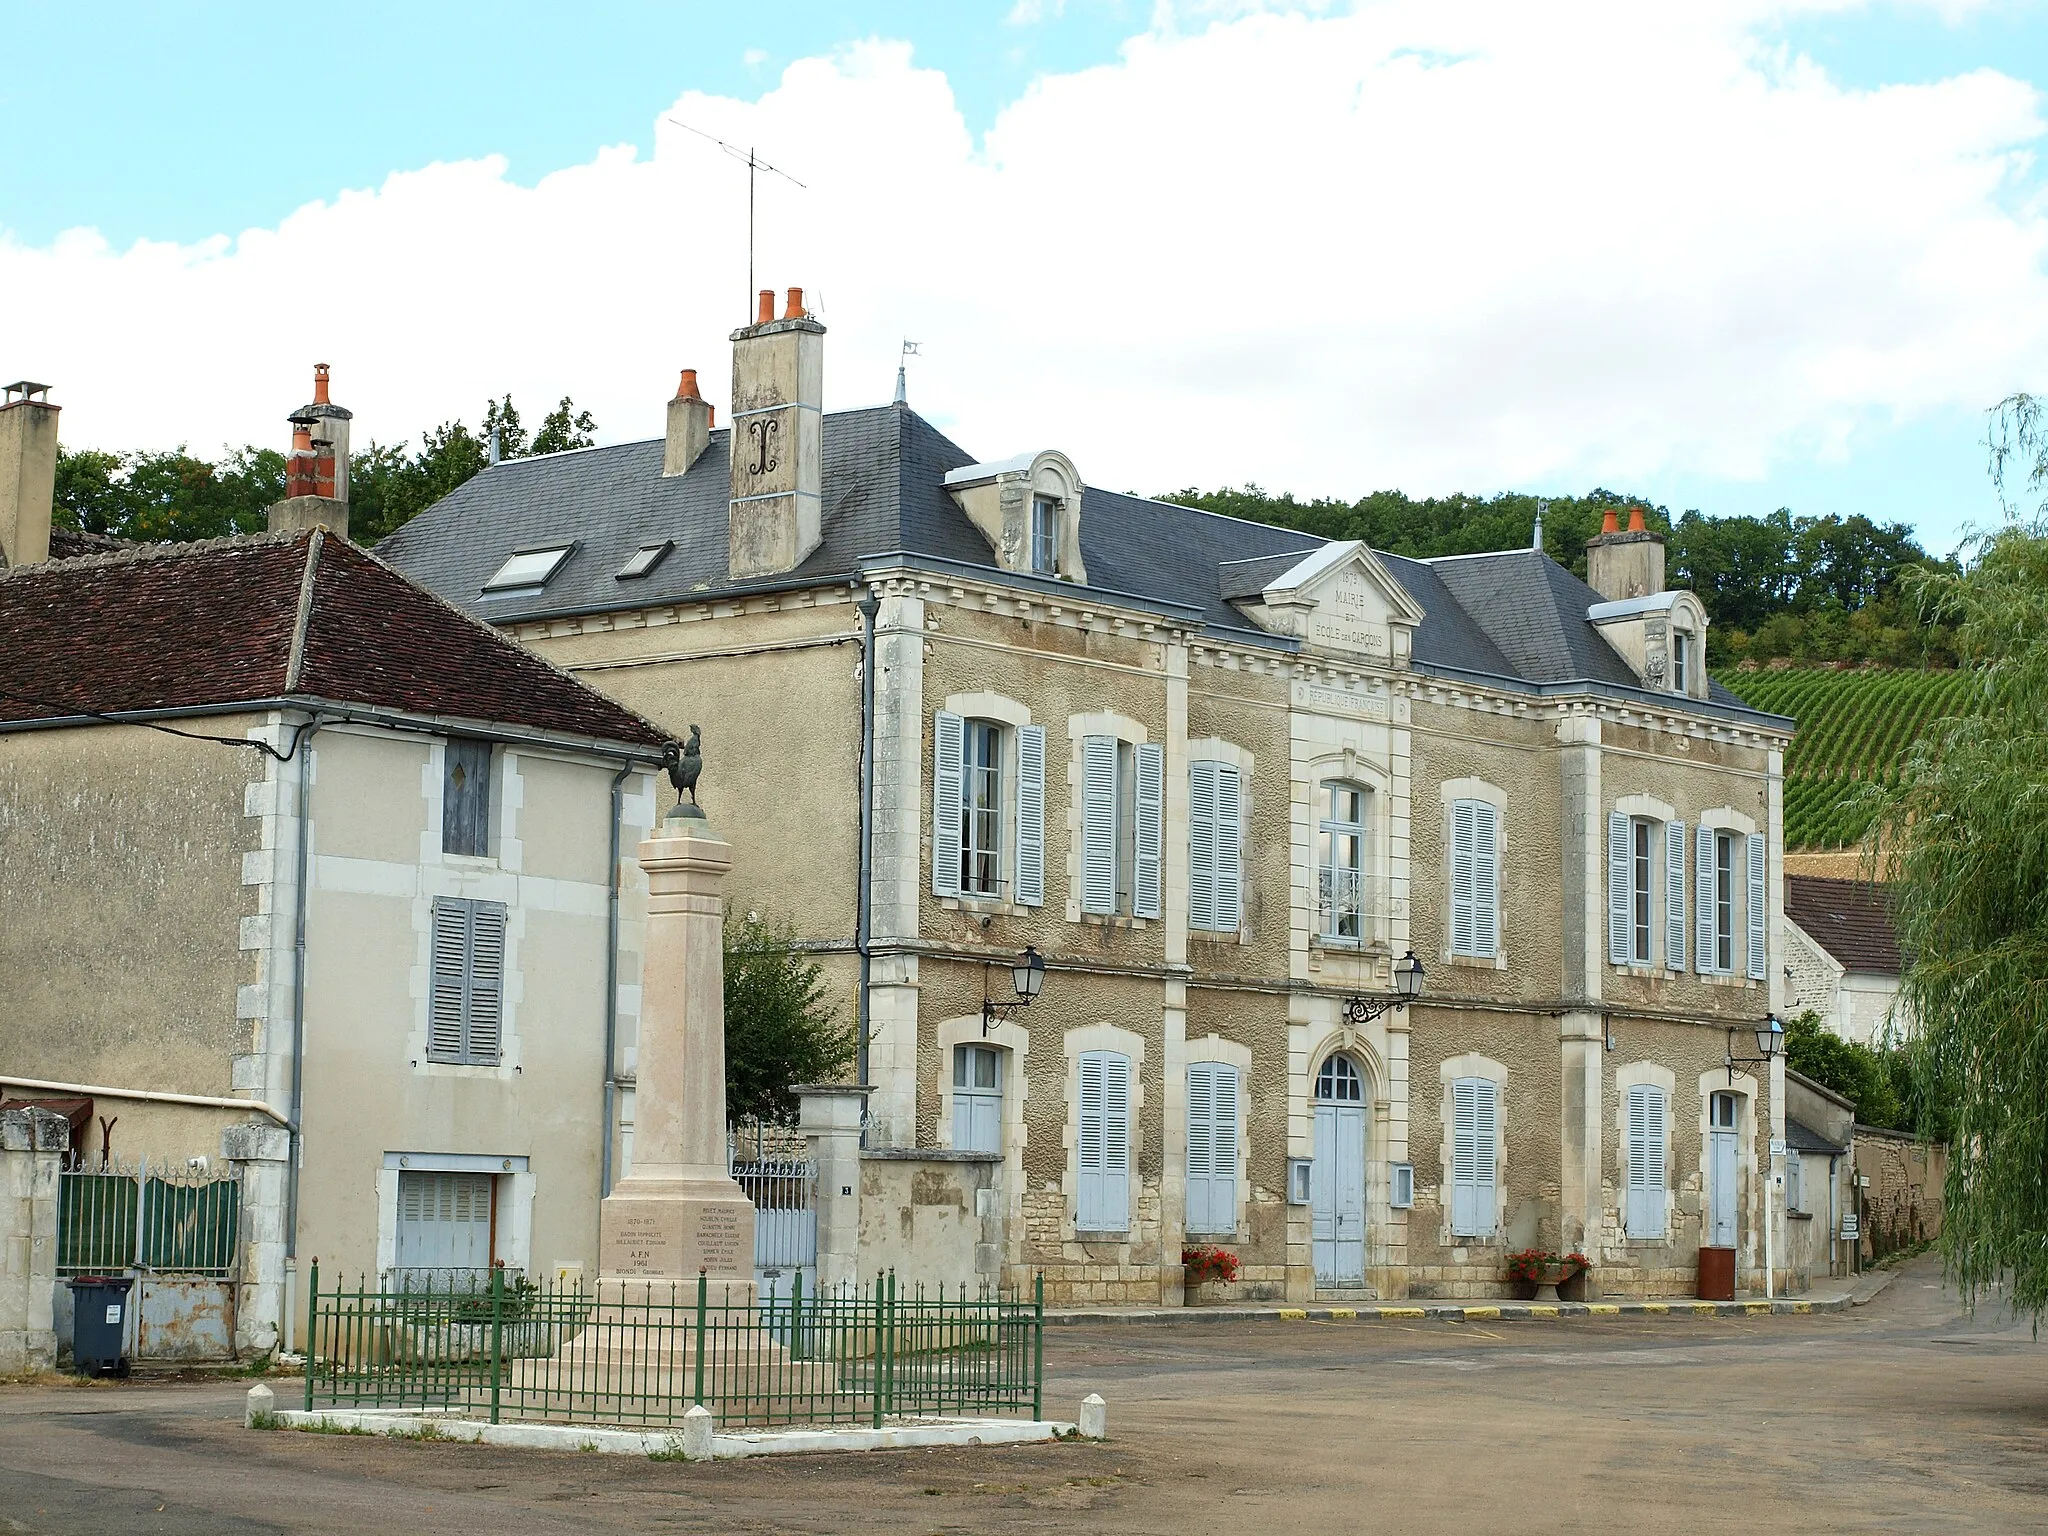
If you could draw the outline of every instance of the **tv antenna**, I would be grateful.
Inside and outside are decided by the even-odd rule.
[[[906,365],[908,357],[920,355],[920,343],[904,338],[901,348],[894,400],[896,404],[907,404],[906,377]]]
[[[710,133],[669,116],[666,121],[711,142],[723,152],[746,165],[748,169],[748,279],[745,312],[750,314],[755,294],[755,192],[757,171],[767,171],[781,177],[801,189],[807,189],[806,185],[789,173],[759,158],[753,145],[743,149],[720,139]]]

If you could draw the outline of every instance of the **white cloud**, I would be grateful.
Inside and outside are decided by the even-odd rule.
[[[760,283],[807,286],[829,326],[826,393],[833,408],[887,399],[901,337],[919,338],[910,399],[972,451],[993,457],[1052,442],[1102,485],[1143,490],[1249,480],[1310,493],[1586,485],[1670,472],[1755,477],[1786,457],[1838,454],[1864,424],[1980,405],[2039,377],[2048,331],[2048,220],[2029,158],[2045,127],[2030,87],[1987,70],[1930,85],[1852,91],[1756,37],[1767,12],[1589,3],[1565,7],[1388,0],[1347,14],[1182,12],[1129,41],[1115,63],[1038,80],[975,145],[941,76],[880,41],[793,64],[758,103],[684,94],[674,116],[762,152],[809,186],[761,180]],[[621,147],[521,188],[497,159],[414,169],[230,239],[114,250],[88,231],[37,249],[0,241],[0,281],[17,302],[0,343],[0,370],[54,381],[72,444],[284,442],[314,359],[329,360],[361,441],[405,437],[508,388],[530,413],[571,392],[614,440],[658,433],[678,366],[696,366],[721,397],[729,330],[745,318],[745,169],[665,121],[646,160]]]

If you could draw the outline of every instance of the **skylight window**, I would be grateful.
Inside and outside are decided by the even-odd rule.
[[[520,551],[508,558],[484,585],[484,594],[502,594],[541,588],[555,574],[572,550],[573,545],[565,544]]]
[[[616,572],[616,578],[622,580],[644,577],[652,571],[673,548],[673,540],[644,545]]]

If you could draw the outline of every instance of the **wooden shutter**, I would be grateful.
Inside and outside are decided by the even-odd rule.
[[[1157,919],[1162,913],[1163,820],[1163,750],[1158,744],[1141,744],[1134,747],[1135,785],[1135,865],[1133,889],[1133,916]]]
[[[1630,819],[1621,813],[1610,813],[1608,825],[1608,937],[1610,963],[1624,966],[1631,959],[1631,878]]]
[[[1453,1081],[1453,1110],[1452,1231],[1458,1235],[1486,1236],[1494,1232],[1497,1203],[1495,1193],[1498,1116],[1497,1085],[1485,1078],[1460,1078]]]
[[[1045,728],[1041,725],[1021,725],[1016,732],[1018,769],[1016,851],[1013,899],[1020,905],[1038,907],[1044,902],[1044,802]]]
[[[1130,1065],[1128,1057],[1108,1052],[1088,1052],[1079,1061],[1080,1088],[1076,1227],[1080,1231],[1101,1232],[1128,1230],[1128,1206]]]
[[[1471,802],[1473,809],[1473,878],[1472,887],[1474,956],[1494,958],[1498,948],[1499,810],[1489,802]]]
[[[432,909],[430,998],[428,1052],[429,1060],[453,1062],[464,1061],[464,1023],[469,945],[469,903],[461,898],[435,898]]]
[[[1761,981],[1767,979],[1767,846],[1763,834],[1750,834],[1747,838],[1747,882],[1746,905],[1747,935],[1747,974],[1750,979]]]
[[[1452,805],[1450,882],[1451,886],[1451,953],[1466,956],[1476,955],[1474,871],[1476,833],[1474,812],[1478,802],[1459,800]]]
[[[1665,1138],[1667,1099],[1662,1089],[1649,1085],[1631,1086],[1626,1100],[1627,1140],[1626,1234],[1632,1238],[1663,1238],[1666,1233],[1666,1167]]]
[[[470,906],[470,944],[468,997],[464,1051],[465,1059],[472,1064],[497,1064],[501,1055],[503,979],[507,909],[501,902],[471,901]]]
[[[961,716],[938,710],[934,716],[934,754],[932,830],[932,890],[936,896],[958,896],[961,892],[961,878],[964,793],[964,722]]]
[[[1216,803],[1215,926],[1219,932],[1236,933],[1242,925],[1242,787],[1240,770],[1233,765],[1216,764]]]
[[[492,747],[488,741],[451,737],[444,746],[443,853],[487,857],[488,849]]]
[[[1685,967],[1685,831],[1682,821],[1674,820],[1666,824],[1665,938],[1666,966],[1671,971],[1683,971]]]
[[[1711,974],[1715,969],[1716,942],[1715,861],[1714,830],[1703,822],[1697,827],[1695,839],[1695,969],[1700,974]]]
[[[1114,736],[1091,735],[1083,739],[1081,840],[1082,910],[1088,914],[1107,915],[1116,912],[1117,880],[1117,823],[1116,806],[1118,741]]]
[[[1236,1229],[1235,1177],[1237,1158],[1239,1075],[1234,1067],[1221,1063],[1195,1063],[1188,1068],[1188,1135],[1187,1230],[1202,1233],[1230,1233]]]
[[[1212,761],[1194,761],[1190,766],[1189,833],[1189,927],[1212,932],[1220,927],[1217,908],[1218,821],[1217,786],[1219,764]]]

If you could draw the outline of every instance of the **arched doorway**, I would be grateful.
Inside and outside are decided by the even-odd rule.
[[[1365,1263],[1365,1179],[1366,1111],[1364,1078],[1355,1060],[1335,1053],[1322,1063],[1315,1084],[1313,1159],[1311,1177],[1312,1259],[1316,1283],[1321,1286],[1355,1286],[1363,1283]]]

